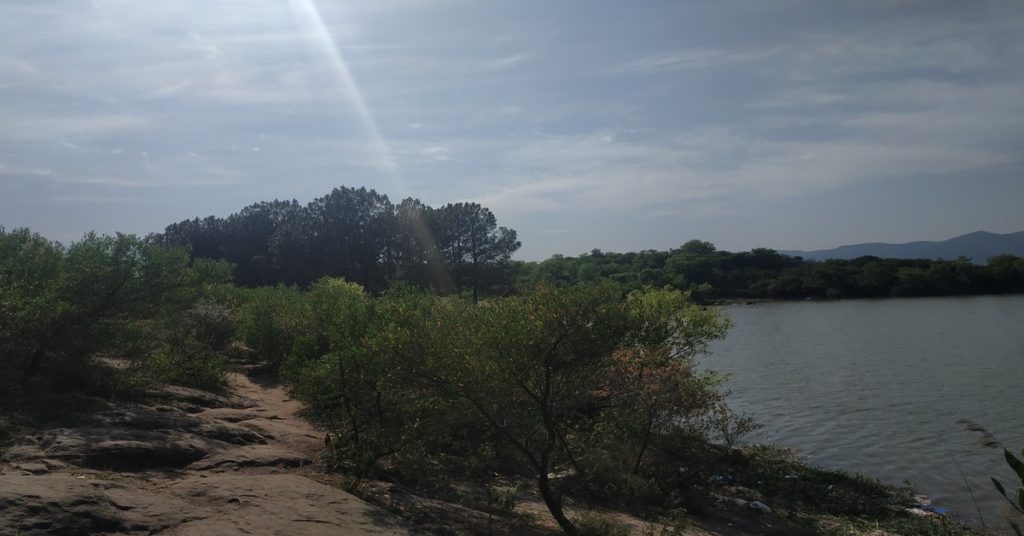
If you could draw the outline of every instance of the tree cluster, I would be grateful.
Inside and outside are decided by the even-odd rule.
[[[969,260],[889,259],[867,256],[851,260],[809,261],[763,248],[737,253],[717,250],[711,243],[693,240],[676,249],[665,251],[650,250],[632,253],[609,253],[598,250],[576,257],[554,256],[542,262],[521,262],[516,264],[516,277],[520,284],[538,284],[570,285],[608,281],[633,289],[646,286],[665,287],[691,291],[695,297],[702,300],[763,298],[768,299],[847,298],[900,296],[925,296],[1024,292],[1024,259],[1011,255],[995,256],[982,266]]]
[[[243,301],[243,335],[248,345],[280,365],[298,397],[306,401],[329,429],[335,464],[351,473],[385,475],[415,484],[433,480],[492,478],[494,474],[532,479],[554,518],[567,533],[576,529],[561,507],[563,494],[607,494],[610,489],[632,488],[635,493],[613,493],[608,501],[663,500],[667,494],[661,446],[680,444],[680,436],[706,439],[723,417],[722,376],[697,370],[693,359],[724,334],[729,324],[719,312],[694,305],[683,292],[660,290],[637,291],[625,296],[615,287],[539,288],[481,302],[440,297],[409,290],[394,290],[374,299],[357,285],[337,279],[323,279],[305,292],[289,288],[256,289]]]
[[[342,187],[305,205],[293,200],[255,203],[226,218],[211,217],[181,221],[167,227],[161,238],[167,244],[189,246],[194,257],[228,260],[235,266],[235,283],[250,287],[278,284],[297,285],[304,288],[323,276],[338,277],[357,283],[376,293],[397,281],[444,294],[471,291],[475,297],[478,292],[509,286],[509,258],[520,246],[515,230],[498,226],[493,212],[477,203],[455,203],[434,208],[410,197],[397,204],[373,190]]]

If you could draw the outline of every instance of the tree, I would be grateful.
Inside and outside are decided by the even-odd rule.
[[[662,291],[639,292],[626,300],[612,287],[539,288],[525,295],[489,301],[471,308],[446,303],[440,310],[456,311],[457,322],[428,322],[445,340],[436,344],[415,376],[426,380],[445,396],[465,401],[490,430],[493,440],[514,450],[529,469],[552,516],[567,534],[577,529],[563,512],[561,496],[548,475],[565,463],[579,474],[588,471],[580,456],[590,448],[595,431],[602,422],[617,428],[633,421],[637,408],[644,406],[651,417],[637,459],[642,459],[650,434],[679,422],[672,415],[686,417],[710,406],[694,398],[710,397],[710,384],[690,384],[705,381],[693,373],[688,358],[705,350],[711,339],[721,336],[728,325],[713,311],[703,311],[689,304],[684,294]],[[634,388],[652,378],[639,370],[626,384],[619,383],[623,355],[640,355],[646,363],[660,361],[666,371],[657,392],[679,394],[668,397],[637,395]]]
[[[385,288],[387,278],[383,264],[390,242],[391,227],[389,217],[393,208],[387,197],[372,190],[343,187],[335,189],[329,194],[311,202],[308,207],[314,231],[312,242],[316,274],[345,278],[363,285],[373,292]]]
[[[283,280],[281,271],[294,270],[294,266],[301,265],[304,258],[292,258],[285,264],[275,257],[276,252],[286,251],[291,244],[285,244],[279,234],[284,229],[292,229],[301,217],[301,206],[295,201],[283,201],[275,200],[270,202],[262,202],[251,205],[228,217],[223,224],[225,242],[222,246],[224,257],[235,265],[235,278],[238,283],[245,286],[261,286]]]
[[[396,208],[396,231],[393,248],[396,274],[395,279],[407,282],[421,289],[431,288],[444,289],[451,287],[451,277],[438,250],[437,241],[431,222],[436,220],[433,209],[416,199],[406,198]]]
[[[237,284],[251,287],[278,283],[295,284],[305,288],[321,277],[343,277],[376,294],[398,281],[444,293],[471,288],[475,297],[488,286],[510,285],[512,279],[510,257],[520,246],[514,230],[498,226],[492,212],[476,203],[456,203],[435,209],[409,197],[396,206],[384,195],[365,188],[339,187],[303,206],[294,200],[255,203],[226,218],[209,217],[170,224],[158,238],[164,244],[190,247],[192,258],[226,259],[235,265],[234,277]]]
[[[452,272],[456,291],[461,292],[467,285],[472,289],[473,299],[477,299],[479,290],[485,283],[503,280],[507,278],[503,271],[507,269],[512,255],[521,245],[514,230],[497,226],[496,219],[490,210],[476,203],[457,203],[443,206],[436,210],[432,219],[433,236],[439,251]]]

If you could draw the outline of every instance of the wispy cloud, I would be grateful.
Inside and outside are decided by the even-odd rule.
[[[685,69],[697,68],[755,61],[765,59],[782,51],[783,47],[775,47],[763,49],[734,50],[698,47],[694,48],[658,53],[616,65],[610,70],[614,73],[621,74],[656,74]]]
[[[4,162],[0,162],[0,175],[8,176],[37,177],[44,177],[49,176],[53,173],[51,169],[44,167],[27,167],[11,165]]]
[[[139,202],[140,198],[136,197],[120,196],[113,196],[86,194],[74,194],[72,195],[59,195],[51,198],[52,201],[63,204],[77,204],[81,203],[94,204],[130,204]]]

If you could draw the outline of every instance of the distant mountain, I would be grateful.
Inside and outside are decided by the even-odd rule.
[[[919,241],[899,244],[879,243],[866,243],[841,246],[833,249],[810,251],[781,251],[785,254],[802,257],[809,260],[842,259],[851,259],[867,255],[888,258],[956,259],[961,256],[968,257],[975,263],[984,264],[990,257],[1001,254],[1011,254],[1024,257],[1024,231],[1005,234],[999,234],[982,231],[978,231],[942,241]]]

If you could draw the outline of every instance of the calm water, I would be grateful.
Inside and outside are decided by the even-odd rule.
[[[866,300],[822,302],[795,302],[725,307],[735,327],[703,362],[704,366],[734,374],[729,384],[734,407],[754,415],[766,427],[750,440],[797,448],[814,464],[860,472],[897,485],[908,480],[938,506],[949,508],[974,523],[978,517],[954,460],[959,463],[980,504],[988,525],[1006,526],[998,518],[1005,510],[987,477],[994,475],[1010,480],[999,451],[979,448],[955,421],[965,418],[984,424],[1009,446],[1024,448],[1024,296],[984,297]]]

